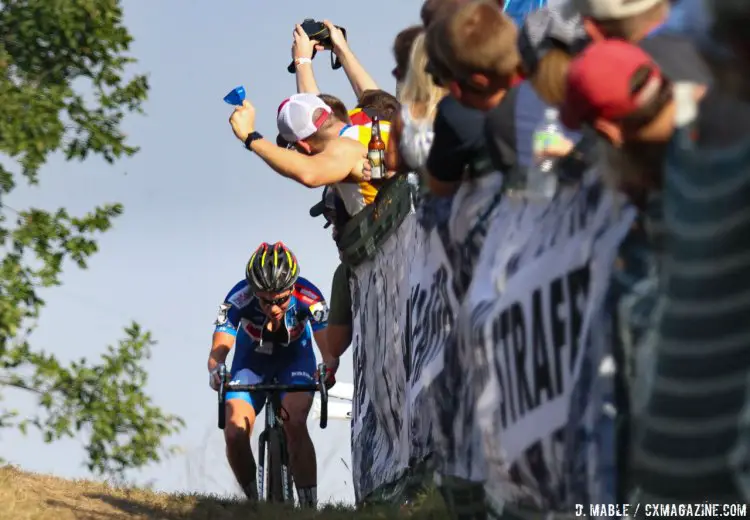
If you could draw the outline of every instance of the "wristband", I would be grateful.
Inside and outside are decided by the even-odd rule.
[[[311,64],[313,59],[309,58],[297,58],[293,60],[296,68],[300,65],[308,63]]]
[[[245,147],[252,152],[251,145],[255,140],[262,139],[263,137],[259,132],[255,131],[252,131],[248,136],[244,142]]]

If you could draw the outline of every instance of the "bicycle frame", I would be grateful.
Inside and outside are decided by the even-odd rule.
[[[221,367],[219,372],[220,380],[218,395],[218,427],[223,430],[225,426],[226,404],[226,395],[229,391],[242,392],[266,392],[265,430],[260,434],[258,456],[258,496],[263,497],[265,489],[265,452],[267,443],[271,449],[271,439],[274,434],[278,435],[277,440],[280,444],[279,452],[275,455],[281,459],[277,461],[273,458],[274,450],[269,451],[269,459],[270,471],[274,472],[274,464],[278,464],[280,468],[282,485],[282,502],[293,502],[290,472],[288,461],[289,457],[286,447],[286,438],[283,431],[283,419],[281,415],[280,393],[320,391],[320,426],[323,430],[327,427],[328,413],[328,392],[325,384],[327,377],[327,367],[323,364],[318,365],[319,382],[312,384],[280,384],[276,382],[251,385],[230,384],[227,380],[227,375],[226,367]],[[273,489],[268,491],[273,494]]]

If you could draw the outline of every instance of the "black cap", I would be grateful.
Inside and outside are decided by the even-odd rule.
[[[326,186],[323,191],[321,200],[310,208],[309,213],[311,217],[316,217],[330,213],[335,212],[335,203],[334,199],[335,195],[331,186]],[[330,219],[326,218],[326,223],[323,228],[328,228],[332,223]]]
[[[276,138],[276,142],[277,146],[288,149],[293,147],[293,143],[291,143],[286,140],[282,137],[280,133],[278,133]]]

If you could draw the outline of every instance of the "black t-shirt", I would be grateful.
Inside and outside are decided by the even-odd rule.
[[[486,150],[483,129],[485,117],[483,112],[463,106],[453,96],[446,96],[438,105],[433,127],[434,135],[434,140],[427,159],[426,165],[429,172],[434,178],[446,182],[457,182],[462,179],[465,169],[477,156],[486,154]]]

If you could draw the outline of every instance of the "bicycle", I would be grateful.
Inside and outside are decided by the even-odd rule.
[[[319,391],[321,407],[320,414],[320,426],[322,430],[327,427],[328,413],[328,394],[326,385],[327,371],[325,364],[318,364],[319,382],[311,384],[279,384],[275,377],[271,383],[248,385],[233,384],[227,381],[228,374],[225,366],[220,367],[219,372],[220,381],[218,393],[218,427],[223,430],[225,426],[226,402],[226,393],[230,391],[239,392],[266,392],[265,409],[265,429],[260,435],[258,443],[258,497],[269,502],[294,504],[292,475],[289,466],[289,456],[286,437],[283,428],[282,406],[280,396],[280,392],[300,392]],[[268,458],[268,486],[266,487],[266,454]],[[264,498],[265,489],[269,492]]]

